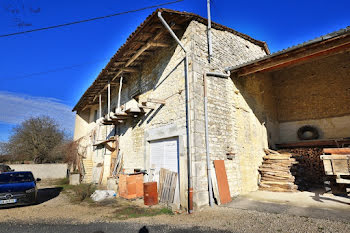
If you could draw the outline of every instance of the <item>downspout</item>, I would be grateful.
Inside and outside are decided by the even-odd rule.
[[[204,74],[203,78],[204,90],[204,105],[205,125],[205,132],[206,152],[207,173],[208,182],[209,202],[209,206],[212,207],[213,205],[212,180],[211,179],[211,169],[210,158],[209,143],[208,122],[208,115],[207,104],[208,100],[207,95],[207,77],[206,79],[207,74]],[[208,19],[207,30],[208,50],[208,60],[209,64],[211,62],[212,52],[211,28],[211,17],[210,4],[210,0],[207,0],[207,15]]]
[[[162,18],[161,12],[158,12],[158,16],[160,20],[165,27],[180,46],[184,52],[185,54],[185,79],[186,87],[185,85],[186,99],[186,122],[187,128],[186,126],[187,142],[187,155],[188,165],[187,163],[188,169],[188,212],[191,214],[193,211],[193,193],[192,172],[191,150],[191,136],[190,127],[191,123],[190,108],[190,96],[189,89],[188,68],[188,56],[187,52],[185,48],[174,32],[172,30],[163,17]]]
[[[209,200],[209,204],[212,208],[213,204],[213,196],[212,189],[211,170],[210,156],[209,143],[208,122],[208,112],[207,105],[208,101],[207,92],[207,76],[211,76],[223,78],[227,78],[231,75],[227,74],[210,72],[208,72],[203,75],[204,91],[204,106],[205,126],[205,133],[206,153],[207,172],[208,184]]]
[[[207,172],[208,183],[209,197],[209,204],[212,208],[213,204],[212,183],[211,178],[211,166],[210,162],[209,145],[208,125],[208,120],[207,101],[208,103],[207,94],[207,81],[206,74],[203,75],[204,91],[204,104],[205,122],[205,134],[206,150],[206,154]]]

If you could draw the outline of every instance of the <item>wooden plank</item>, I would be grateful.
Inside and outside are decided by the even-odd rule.
[[[172,172],[172,180],[170,188],[169,201],[170,203],[174,203],[174,200],[176,188],[178,181],[177,183],[178,178],[177,180],[177,174],[176,172]]]
[[[150,98],[148,98],[146,103],[149,102],[158,104],[165,105],[166,101],[165,100]]]
[[[211,175],[213,191],[214,197],[216,200],[218,205],[220,205],[221,204],[219,192],[216,176],[216,173],[214,168],[212,164],[210,165],[211,167]]]
[[[141,113],[142,112],[140,108],[138,107],[132,107],[125,110],[125,112],[129,114],[134,114]]]
[[[223,205],[232,201],[230,194],[228,182],[227,177],[224,160],[214,160],[214,164],[218,186],[220,196],[220,200]]]
[[[153,47],[169,47],[170,45],[171,44],[159,42],[150,42],[150,45]]]
[[[159,175],[159,180],[156,182],[158,182],[159,198],[161,195],[162,191],[164,182],[165,182],[166,169],[162,168],[160,168]]]
[[[322,155],[320,156],[322,160],[350,160],[350,155],[342,154],[333,154],[331,155]]]
[[[152,106],[145,106],[140,104],[140,105],[137,106],[141,109],[146,109],[152,110],[156,109]]]
[[[350,156],[350,148],[325,148],[323,149],[324,153],[335,154],[349,154]]]
[[[350,180],[349,179],[345,179],[339,178],[335,180],[337,181],[335,182],[345,184],[350,184]]]
[[[308,147],[316,147],[331,146],[346,145],[350,145],[350,140],[346,139],[336,139],[332,140],[312,140],[299,142],[291,143],[276,144],[277,147],[281,149],[285,148],[289,148]]]

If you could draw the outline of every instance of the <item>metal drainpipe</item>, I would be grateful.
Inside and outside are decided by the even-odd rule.
[[[208,182],[209,198],[209,204],[212,208],[213,204],[213,195],[212,190],[211,171],[210,157],[209,142],[208,123],[208,113],[207,104],[208,100],[207,93],[207,76],[211,76],[223,78],[227,78],[231,75],[229,74],[218,73],[212,72],[208,72],[203,75],[204,91],[204,105],[205,125],[205,133],[206,153],[207,173]]]
[[[212,46],[211,29],[211,19],[210,4],[210,0],[207,0],[207,8],[208,24],[207,29],[208,45],[208,59],[209,63],[211,62],[212,52]]]
[[[206,150],[206,154],[207,172],[208,183],[209,197],[209,204],[212,208],[213,204],[212,183],[211,178],[211,170],[210,161],[209,144],[208,125],[208,120],[207,101],[208,103],[207,94],[207,83],[206,74],[203,75],[204,91],[204,104],[205,122],[205,134]]]
[[[158,12],[158,16],[160,20],[165,27],[180,46],[185,53],[185,76],[186,88],[185,86],[186,94],[186,122],[187,144],[188,176],[188,212],[191,214],[193,211],[193,193],[192,172],[191,149],[191,135],[190,128],[191,124],[190,107],[190,96],[189,89],[188,68],[188,57],[187,52],[185,48],[174,32],[172,30],[163,17],[162,18],[161,12]]]

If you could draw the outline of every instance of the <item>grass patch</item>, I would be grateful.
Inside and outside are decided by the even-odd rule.
[[[69,185],[69,178],[64,178],[60,179],[57,179],[55,183],[55,185]]]
[[[145,208],[137,206],[131,205],[127,205],[125,206],[120,206],[116,209],[114,217],[120,220],[123,220],[131,218],[148,217],[159,215],[173,215],[173,211],[167,208]]]
[[[96,190],[96,186],[92,184],[85,184],[73,185],[69,185],[69,179],[67,183],[65,179],[61,179],[63,180],[59,180],[56,185],[61,188],[62,188],[62,191],[66,193],[70,198],[72,203],[79,203],[85,201],[90,201],[90,197],[94,192]]]

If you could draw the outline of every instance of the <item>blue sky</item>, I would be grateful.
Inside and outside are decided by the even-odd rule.
[[[14,36],[0,38],[0,141],[7,140],[12,127],[31,116],[47,114],[56,119],[62,128],[66,129],[67,133],[72,134],[74,125],[74,114],[70,111],[84,92],[97,76],[109,59],[125,41],[129,35],[154,9],[66,27]],[[346,0],[326,1],[322,0],[266,1],[248,1],[238,0],[234,1],[212,0],[212,20],[225,25],[256,38],[267,42],[271,51],[274,52],[350,25],[350,1]],[[0,35],[43,27],[140,8],[151,5],[164,3],[169,0],[137,0],[131,1],[101,0],[97,1],[87,0],[49,0],[0,0]],[[193,12],[206,17],[206,0],[187,0],[166,7],[182,11]],[[61,70],[62,67],[73,67],[69,69]],[[47,72],[54,70],[58,72]]]

